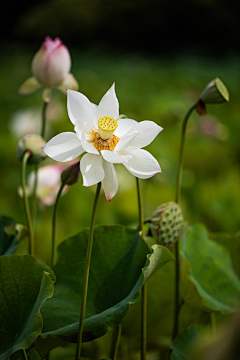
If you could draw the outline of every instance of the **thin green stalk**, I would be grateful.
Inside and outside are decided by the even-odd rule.
[[[178,242],[177,240],[174,247],[175,253],[175,294],[174,313],[174,324],[173,329],[172,340],[178,335],[179,319],[179,284],[180,278],[179,259],[179,247]]]
[[[139,223],[139,229],[141,233],[141,237],[143,233],[143,222],[144,224],[143,217],[143,211],[142,198],[141,194],[140,179],[138,178],[136,178],[137,190],[138,206]]]
[[[24,203],[28,226],[29,232],[29,254],[34,256],[34,236],[32,222],[30,210],[29,206],[28,197],[26,191],[26,168],[27,162],[31,154],[29,153],[31,152],[26,151],[23,157],[22,164],[22,183],[23,197]]]
[[[24,349],[22,349],[21,352],[22,352],[23,358],[24,360],[28,360],[26,353]]]
[[[42,113],[42,124],[41,135],[43,139],[45,135],[46,119],[46,111],[48,103],[44,102],[43,104]]]
[[[110,358],[113,360],[117,360],[117,356],[118,350],[119,345],[121,336],[121,324],[114,328],[112,336],[112,342],[110,354]]]
[[[180,151],[178,167],[177,181],[176,192],[176,197],[175,199],[176,203],[180,203],[181,187],[182,179],[183,159],[183,155],[185,139],[187,124],[189,118],[191,114],[197,106],[196,102],[189,110],[186,115],[183,121],[182,128],[181,136]],[[180,280],[179,257],[179,249],[178,240],[175,244],[175,293],[174,316],[174,321],[172,339],[174,339],[178,334],[179,312],[180,307],[179,304],[179,284]]]
[[[211,323],[212,335],[216,335],[216,319],[215,312],[212,312],[210,316],[211,316]]]
[[[54,263],[55,247],[55,243],[56,225],[56,217],[57,209],[59,201],[60,198],[64,187],[64,186],[63,182],[58,192],[55,203],[53,212],[52,227],[52,240],[51,257],[50,266],[53,267]]]
[[[177,182],[176,195],[176,203],[179,203],[180,199],[181,187],[182,177],[183,159],[183,154],[185,138],[187,124],[189,117],[196,107],[197,105],[197,103],[195,103],[189,110],[185,117],[183,121],[182,128],[181,139],[180,150],[180,154],[178,166]]]
[[[147,354],[147,283],[145,283],[142,288],[141,291],[141,296],[142,300],[141,305],[141,360],[146,360]]]
[[[38,171],[38,165],[35,165],[34,174],[35,172],[34,186],[33,190],[32,205],[32,210],[33,228],[35,229],[37,213],[37,191],[38,175],[37,177]]]
[[[99,182],[97,186],[93,207],[90,226],[88,243],[87,248],[86,258],[84,270],[83,285],[82,295],[81,310],[80,314],[79,327],[77,341],[77,348],[76,353],[75,360],[80,360],[80,356],[82,343],[82,338],[85,315],[87,298],[88,282],[91,256],[93,241],[94,226],[96,210],[98,200],[100,192],[101,186],[101,182]]]
[[[141,360],[146,360],[147,352],[147,283],[146,283],[142,286],[141,293],[141,300],[142,298],[141,305]],[[140,179],[136,177],[137,188],[138,206],[139,224],[139,228],[141,236],[143,236],[143,211],[142,200],[140,184]]]

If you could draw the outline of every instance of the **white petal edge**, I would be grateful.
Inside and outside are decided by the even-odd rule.
[[[80,170],[82,174],[83,180],[83,186],[91,186],[96,184],[102,181],[103,180],[105,175],[102,163],[102,158],[99,153],[99,155],[97,155],[88,153],[83,156],[83,157],[80,162]]]
[[[105,174],[105,176],[103,180],[102,179],[102,184],[106,199],[109,201],[111,201],[114,196],[116,195],[118,188],[118,178],[116,170],[113,164],[108,162],[103,159],[103,167]]]
[[[76,134],[72,132],[65,132],[59,134],[51,139],[43,148],[43,150],[48,156],[56,161],[62,162],[66,162],[72,160],[76,158],[84,152],[84,150],[81,145],[81,141],[77,138]]]
[[[114,163],[126,163],[130,160],[132,156],[127,154],[125,155],[126,154],[121,155],[121,156],[113,151],[107,150],[102,150],[101,153],[103,157],[107,162]]]
[[[113,118],[116,120],[118,119],[119,115],[119,104],[118,100],[116,96],[115,89],[115,82],[112,86],[106,93],[102,98],[98,106],[96,114],[97,120],[101,117],[106,116],[108,116]]]
[[[151,177],[160,172],[161,172],[161,170],[160,166],[155,158],[147,151],[143,149],[131,150],[128,149],[123,151],[126,152],[130,155],[132,155],[132,157],[128,162],[123,164],[128,170],[131,173],[135,176],[142,179],[146,179]]]
[[[75,125],[81,126],[82,123],[87,122],[91,127],[93,126],[94,114],[93,108],[91,103],[87,97],[81,93],[73,90],[68,89],[67,92],[67,108],[69,117],[74,126]]]
[[[134,120],[130,119],[123,118],[125,119],[119,119],[118,122],[118,126],[114,133],[116,136],[121,138],[124,135],[134,127],[138,122]]]
[[[131,134],[134,131],[138,131],[139,133],[130,145],[131,149],[138,149],[144,147],[145,147],[151,143],[154,139],[163,129],[162,127],[151,121],[146,120],[136,124],[131,130]]]
[[[115,152],[122,150],[126,148],[131,144],[133,140],[139,133],[138,131],[133,131],[135,132],[132,132],[122,136],[119,141],[114,150]]]
[[[85,139],[85,134],[82,130],[81,137],[81,143],[83,148],[86,152],[94,154],[99,155],[99,151]]]

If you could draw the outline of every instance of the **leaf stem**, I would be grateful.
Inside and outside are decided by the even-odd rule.
[[[196,102],[189,110],[184,118],[182,125],[180,151],[177,176],[176,197],[175,199],[176,203],[180,203],[181,187],[182,180],[183,160],[183,155],[185,139],[187,124],[189,118],[191,114],[197,106]],[[173,327],[172,340],[178,335],[179,312],[180,307],[179,304],[179,291],[180,275],[180,271],[179,266],[180,268],[179,259],[179,249],[178,240],[175,244],[175,293],[174,316],[174,323]]]
[[[25,211],[27,219],[28,226],[29,232],[29,254],[33,256],[34,256],[34,236],[32,222],[30,210],[29,206],[28,197],[26,191],[26,168],[27,162],[30,156],[31,155],[29,151],[26,151],[23,157],[22,164],[22,184],[23,196]]]
[[[43,139],[45,135],[46,119],[46,111],[48,103],[44,101],[43,103],[42,114],[42,126],[41,135]]]
[[[141,296],[142,300],[141,305],[141,360],[146,360],[147,354],[147,283],[145,283],[142,287],[141,292]]]
[[[24,349],[21,349],[21,350],[23,357],[24,360],[28,360],[26,353]]]
[[[179,247],[178,242],[177,240],[174,247],[175,253],[175,293],[174,312],[174,322],[173,329],[172,340],[178,335],[179,319],[179,284],[180,278],[179,259]]]
[[[118,350],[119,345],[121,336],[121,324],[114,328],[112,336],[112,343],[111,347],[110,358],[113,360],[117,360],[117,356]]]
[[[59,200],[61,196],[64,186],[64,184],[62,183],[57,195],[56,200],[54,206],[53,212],[52,225],[52,239],[51,256],[50,267],[53,267],[54,263],[55,247],[55,243],[56,225],[56,216]]]
[[[142,286],[141,293],[141,299],[142,297],[141,306],[141,360],[146,360],[147,352],[147,283],[146,283]],[[138,205],[139,225],[140,236],[143,238],[143,211],[142,200],[140,184],[140,179],[136,178],[137,189]]]
[[[91,256],[93,241],[94,226],[96,210],[97,204],[99,197],[101,186],[101,182],[99,182],[97,186],[93,207],[90,226],[88,243],[87,248],[86,258],[84,272],[83,282],[82,299],[80,317],[79,324],[79,328],[77,340],[77,346],[75,360],[80,360],[80,356],[82,343],[82,338],[84,322],[86,308],[87,296],[88,285],[89,273]]]

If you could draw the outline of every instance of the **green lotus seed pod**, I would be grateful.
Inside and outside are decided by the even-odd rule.
[[[205,103],[215,104],[219,103],[228,102],[229,100],[229,94],[228,90],[222,81],[218,78],[212,80],[205,88],[201,94],[200,99]]]
[[[150,229],[154,238],[162,245],[168,247],[177,241],[184,227],[184,221],[182,212],[180,207],[177,203],[173,202],[170,202],[163,204],[156,209],[151,218],[150,223]]]
[[[25,135],[22,139],[20,139],[17,145],[16,150],[17,157],[21,162],[26,151],[30,153],[30,156],[27,163],[28,165],[41,163],[47,156],[46,155],[43,151],[42,148],[46,143],[42,137],[38,135],[34,134],[27,134],[29,135]]]

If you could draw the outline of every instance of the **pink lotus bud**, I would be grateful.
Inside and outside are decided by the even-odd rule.
[[[54,205],[59,190],[61,185],[61,180],[62,166],[57,164],[53,164],[51,165],[47,165],[39,168],[37,174],[37,185],[36,194],[39,201],[40,207],[43,211],[46,206]],[[27,192],[30,197],[33,194],[34,190],[36,173],[33,170],[29,175],[27,181]],[[62,195],[64,195],[68,189],[68,186],[65,186]],[[22,191],[20,187],[18,190],[20,196],[22,196]]]
[[[71,60],[69,52],[66,46],[62,42],[59,38],[55,38],[53,41],[50,37],[46,37],[44,42],[39,50],[35,55],[32,62],[32,71],[37,80],[41,83],[47,87],[58,86],[60,85],[69,73],[71,65]]]

